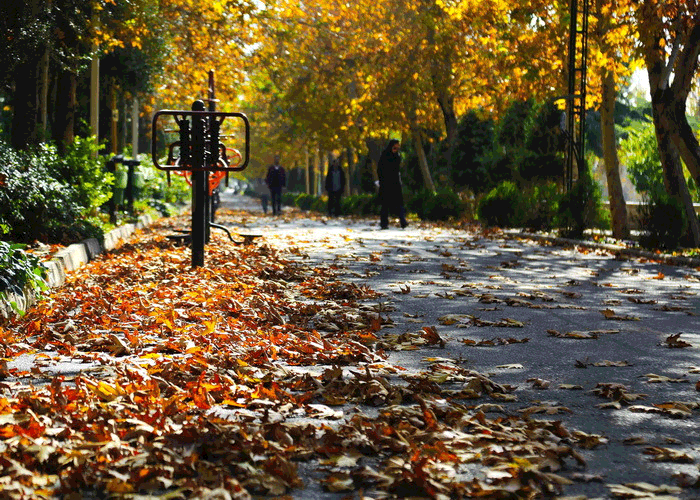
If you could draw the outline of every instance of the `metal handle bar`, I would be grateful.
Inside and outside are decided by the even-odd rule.
[[[245,169],[249,163],[250,147],[250,126],[248,118],[245,114],[237,112],[190,111],[168,110],[160,110],[154,114],[152,122],[152,159],[155,167],[161,170],[170,171],[180,170],[201,171],[241,171]],[[221,117],[221,122],[228,117],[239,118],[244,122],[245,128],[245,160],[242,165],[220,167],[218,161],[216,165],[209,165],[200,167],[196,167],[189,165],[162,165],[158,162],[157,153],[157,121],[160,116],[189,117]]]

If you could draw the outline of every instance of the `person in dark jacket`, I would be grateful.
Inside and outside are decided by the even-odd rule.
[[[345,174],[340,165],[340,159],[334,159],[330,164],[325,181],[325,188],[328,194],[328,212],[329,216],[339,216],[341,212],[340,200],[345,188],[346,180]]]
[[[286,173],[284,168],[279,164],[280,156],[275,154],[273,164],[268,167],[268,169],[265,181],[270,191],[271,202],[273,215],[277,215],[281,214],[281,196],[282,190],[286,185]]]
[[[408,224],[405,217],[405,210],[403,201],[401,177],[400,172],[401,156],[399,152],[400,146],[400,142],[395,139],[391,139],[381,155],[378,163],[379,191],[379,199],[381,206],[380,224],[382,229],[387,229],[389,225],[389,213],[392,212],[399,216],[401,228],[405,228]]]

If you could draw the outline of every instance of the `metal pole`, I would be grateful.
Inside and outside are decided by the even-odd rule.
[[[134,159],[138,159],[138,143],[139,121],[139,110],[138,99],[133,96],[132,109],[132,156]]]
[[[99,87],[100,83],[99,72],[99,68],[100,62],[98,54],[98,47],[97,43],[93,43],[92,48],[92,52],[90,76],[90,126],[92,135],[99,141]],[[92,21],[95,28],[99,28],[99,16],[95,14]]]
[[[210,228],[209,223],[214,221],[214,197],[209,195],[209,179],[210,171],[205,171],[205,181],[207,186],[206,191],[207,198],[205,218],[207,222],[205,232],[206,230],[206,242],[210,243]],[[208,111],[215,112],[216,110],[214,79],[214,71],[213,69],[209,71],[208,78]],[[210,117],[208,130],[211,131],[212,123],[216,118]],[[210,148],[215,146],[210,144]],[[218,149],[218,144],[216,146]]]
[[[204,118],[200,116],[192,116],[192,164],[193,168],[192,177],[192,189],[193,205],[191,234],[192,242],[192,267],[199,267],[204,266],[204,248],[208,223],[205,216],[206,206],[207,184],[204,168],[205,155],[204,132]],[[204,101],[198,100],[192,104],[192,111],[205,111]]]
[[[567,130],[568,134],[567,161],[565,177],[565,183],[567,191],[571,190],[573,183],[573,166],[576,154],[576,114],[575,110],[576,90],[576,42],[577,20],[578,11],[577,0],[570,0],[570,14],[568,68],[568,88],[567,111]]]

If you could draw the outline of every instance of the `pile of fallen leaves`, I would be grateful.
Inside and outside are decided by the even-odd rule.
[[[568,480],[556,474],[562,468],[584,463],[576,449],[583,438],[566,430],[558,421],[532,419],[536,411],[515,416],[486,417],[503,409],[497,403],[510,400],[512,389],[449,360],[436,358],[425,372],[411,373],[387,362],[385,350],[396,344],[381,339],[382,310],[372,289],[338,281],[332,267],[311,267],[264,242],[237,246],[216,237],[207,248],[207,267],[191,269],[189,249],[175,246],[165,236],[172,227],[187,222],[168,220],[142,233],[117,250],[108,253],[71,275],[67,284],[22,317],[0,327],[0,461],[2,498],[131,498],[141,494],[162,498],[249,498],[253,495],[280,495],[304,486],[297,464],[311,461],[323,488],[332,492],[363,491],[374,498],[403,497],[457,498],[461,497],[530,498],[557,494]],[[428,327],[412,342],[440,344],[440,336]]]

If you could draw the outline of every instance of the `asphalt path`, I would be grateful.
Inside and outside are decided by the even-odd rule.
[[[284,248],[309,265],[338,266],[341,279],[366,285],[383,294],[380,303],[387,323],[380,333],[387,336],[420,331],[424,326],[435,327],[445,346],[390,352],[389,362],[411,370],[425,370],[429,357],[447,358],[491,377],[494,382],[516,386],[514,401],[502,401],[492,410],[509,415],[531,414],[533,418],[560,420],[570,432],[581,431],[592,436],[592,448],[580,451],[586,460],[585,468],[575,464],[562,474],[574,482],[565,488],[566,495],[584,498],[611,498],[611,485],[633,483],[678,486],[678,474],[685,474],[687,483],[698,477],[700,442],[698,395],[696,384],[700,383],[700,269],[668,265],[644,259],[621,258],[607,250],[574,246],[562,247],[508,235],[439,227],[413,222],[407,229],[399,229],[397,220],[389,230],[380,230],[378,220],[308,216],[285,207],[281,216],[262,216],[257,200],[225,192],[222,207],[247,211],[256,216],[220,220],[236,233],[262,234],[266,243]],[[698,488],[660,489],[646,496],[629,493],[629,498],[699,498]],[[340,498],[317,490],[299,491],[297,498]],[[605,390],[617,395],[606,399]]]

